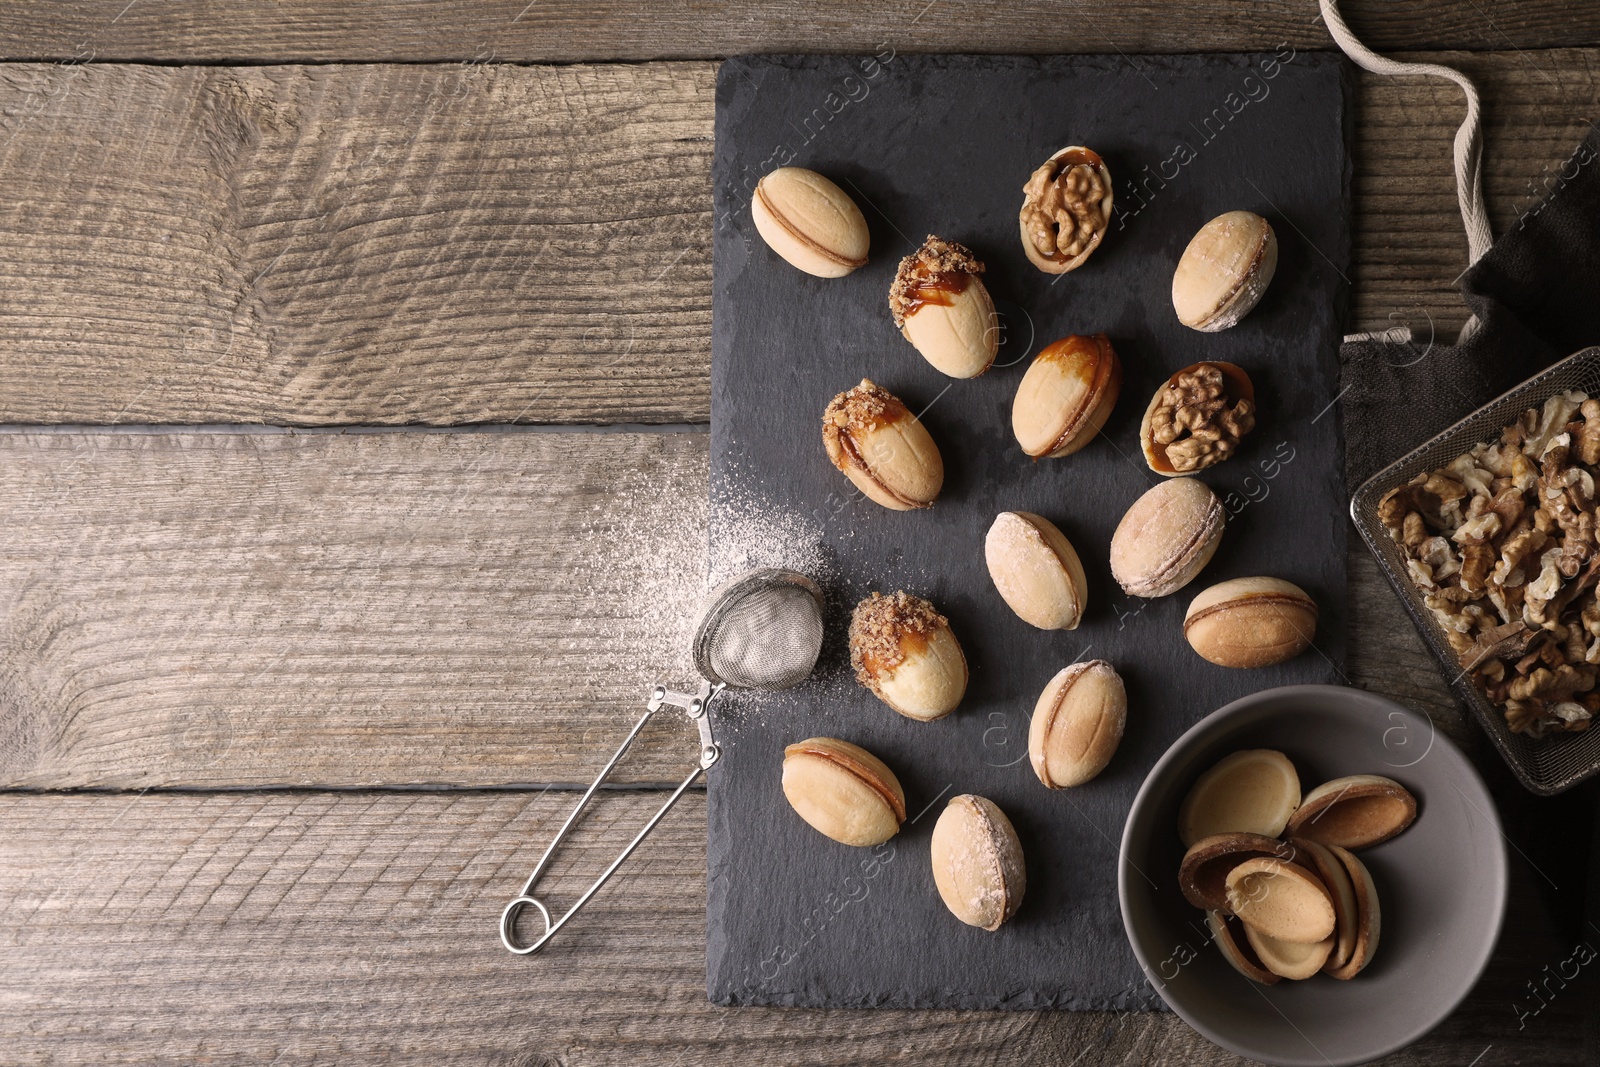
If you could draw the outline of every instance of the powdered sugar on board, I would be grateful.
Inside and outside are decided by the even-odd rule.
[[[768,495],[741,479],[731,479],[709,519],[711,553],[710,588],[752,569],[774,567],[798,571],[815,581],[824,591],[826,628],[823,653],[807,687],[819,691],[851,681],[847,664],[838,654],[835,622],[842,608],[838,563],[825,541],[826,512],[803,514],[773,502]],[[731,690],[719,698],[716,708],[718,722],[734,726],[761,710],[770,701],[770,694],[754,690]]]

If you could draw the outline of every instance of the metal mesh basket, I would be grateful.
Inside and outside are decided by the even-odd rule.
[[[697,623],[691,654],[703,678],[737,688],[775,690],[792,688],[809,677],[820,654],[823,637],[823,593],[809,577],[786,569],[765,568],[750,571],[726,582],[711,593]]]
[[[1577,733],[1553,733],[1539,739],[1511,733],[1502,714],[1465,675],[1442,630],[1409,577],[1404,557],[1377,516],[1378,503],[1389,490],[1408,483],[1415,475],[1444,466],[1479,443],[1497,440],[1505,426],[1527,409],[1540,406],[1552,395],[1572,388],[1600,398],[1600,347],[1589,348],[1570,356],[1497,398],[1367,480],[1356,492],[1351,503],[1351,517],[1458,698],[1469,707],[1524,787],[1539,795],[1558,794],[1600,771],[1600,727]]]

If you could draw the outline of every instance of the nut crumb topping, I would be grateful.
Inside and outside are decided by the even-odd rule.
[[[869,379],[863,378],[858,385],[835,396],[825,410],[823,418],[824,424],[843,429],[866,430],[881,424],[895,407],[904,407],[895,396]]]
[[[1185,473],[1199,471],[1227,459],[1237,448],[1241,440],[1255,425],[1255,404],[1250,398],[1235,395],[1223,369],[1215,363],[1201,363],[1178,373],[1161,389],[1150,417],[1151,440],[1162,450],[1173,471]]]
[[[901,590],[887,597],[875,592],[855,607],[849,631],[850,658],[858,682],[875,691],[879,677],[890,674],[905,659],[901,641],[908,636],[925,638],[949,624],[947,618],[937,612],[931,603]]]
[[[918,291],[938,284],[941,275],[976,275],[984,272],[985,266],[967,247],[929,234],[923,245],[910,255],[902,258],[889,294],[889,305],[896,327],[903,327],[906,317],[927,301]]]
[[[842,471],[849,465],[854,442],[875,428],[893,421],[906,411],[902,402],[889,392],[865,377],[857,386],[834,397],[825,410],[823,417],[823,436],[826,449],[837,467]]]

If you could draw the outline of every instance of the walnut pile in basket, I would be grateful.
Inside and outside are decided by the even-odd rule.
[[[1499,442],[1480,444],[1442,468],[1423,474],[1383,497],[1378,516],[1407,557],[1409,573],[1477,687],[1503,711],[1510,730],[1538,737],[1552,731],[1582,731],[1600,709],[1600,601],[1596,594],[1600,555],[1596,532],[1596,478],[1600,471],[1600,401],[1572,390],[1553,397],[1505,428]]]

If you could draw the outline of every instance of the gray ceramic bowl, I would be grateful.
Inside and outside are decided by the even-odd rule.
[[[1200,721],[1173,744],[1151,770],[1133,802],[1124,832],[1119,867],[1119,895],[1125,929],[1144,971],[1168,1005],[1203,1035],[1235,1053],[1273,1064],[1329,1067],[1366,1062],[1412,1043],[1445,1018],[1472,988],[1490,957],[1500,929],[1508,887],[1505,841],[1491,798],[1478,774],[1458,749],[1424,717],[1365,691],[1331,686],[1293,686],[1264,691],[1229,704]],[[1210,941],[1203,914],[1182,898],[1175,878],[1183,852],[1177,831],[1177,809],[1196,777],[1220,758],[1240,748],[1279,748],[1294,761],[1305,792],[1330,778],[1357,773],[1383,774],[1402,783],[1419,798],[1419,816],[1400,837],[1360,853],[1378,886],[1382,931],[1372,963],[1353,980],[1341,982],[1321,974],[1306,981],[1260,986],[1230,968]]]

